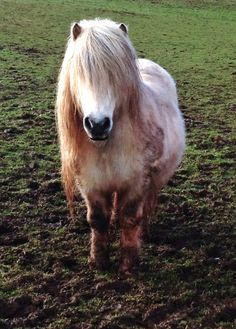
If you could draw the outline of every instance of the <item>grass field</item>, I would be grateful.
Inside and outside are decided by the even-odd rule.
[[[236,5],[234,0],[214,0],[120,1],[26,0],[0,0],[0,97],[1,101],[0,122],[0,176],[1,180],[0,193],[1,210],[0,229],[0,328],[69,329],[170,328],[236,328],[236,299],[235,272],[236,268],[235,211],[235,178],[236,42]],[[176,80],[180,105],[185,118],[187,133],[187,148],[184,160],[179,170],[169,184],[162,192],[159,206],[152,220],[150,238],[143,247],[139,276],[123,281],[117,274],[118,237],[113,242],[112,268],[110,272],[102,273],[90,270],[87,265],[89,250],[89,229],[85,219],[85,210],[83,202],[77,202],[77,221],[70,222],[60,181],[60,165],[54,116],[54,107],[57,76],[62,59],[71,21],[97,17],[106,17],[128,24],[131,38],[139,56],[152,59],[166,68]]]

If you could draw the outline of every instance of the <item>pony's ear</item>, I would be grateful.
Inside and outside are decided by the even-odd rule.
[[[82,30],[82,29],[78,23],[73,23],[71,27],[71,36],[73,37],[73,41],[74,39],[75,41],[80,34]]]
[[[126,34],[128,34],[128,28],[125,24],[121,23],[120,25],[119,23],[119,28]]]

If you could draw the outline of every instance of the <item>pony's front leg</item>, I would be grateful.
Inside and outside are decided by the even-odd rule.
[[[134,269],[138,263],[139,257],[139,252],[141,245],[142,228],[143,214],[143,202],[133,201],[128,203],[127,203],[123,210],[121,214],[121,253],[120,272],[127,276],[131,275]]]
[[[104,270],[108,268],[109,264],[109,238],[108,233],[110,218],[110,210],[106,202],[97,201],[91,202],[87,202],[87,219],[90,225],[91,229],[91,239],[90,260],[90,264],[94,267],[100,270]]]

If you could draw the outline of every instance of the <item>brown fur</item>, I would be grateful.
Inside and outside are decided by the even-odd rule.
[[[91,228],[91,246],[90,259],[92,264],[99,268],[106,268],[109,263],[109,227],[116,219],[119,223],[121,230],[121,271],[129,275],[137,263],[143,231],[148,231],[148,222],[151,211],[155,207],[157,196],[160,190],[172,176],[182,157],[184,149],[184,126],[178,107],[175,85],[168,73],[156,64],[146,60],[136,60],[134,50],[127,35],[113,22],[107,20],[81,21],[77,40],[73,32],[73,28],[59,77],[57,97],[57,125],[60,143],[63,181],[69,206],[72,210],[73,199],[75,191],[79,189],[87,204],[87,218]],[[95,94],[111,85],[116,96],[116,105],[113,116],[113,128],[107,141],[93,142],[89,139],[83,127],[83,109],[81,105],[79,91],[84,82]],[[111,43],[110,39],[115,40]]]

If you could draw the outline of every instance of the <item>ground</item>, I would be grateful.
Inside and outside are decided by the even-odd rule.
[[[140,328],[235,328],[236,294],[234,275],[236,267],[235,249],[235,200],[233,179],[235,174],[235,118],[236,100],[235,96],[236,76],[235,54],[236,44],[236,5],[234,0],[179,1],[128,1],[18,0],[0,0],[0,93],[1,97],[0,128],[1,217],[0,222],[0,328],[80,329],[97,328],[103,329]],[[89,269],[87,262],[89,251],[89,229],[85,219],[85,205],[78,197],[76,221],[70,220],[60,179],[60,164],[54,116],[54,107],[57,76],[62,59],[71,22],[84,18],[92,18],[97,16],[110,18],[129,25],[129,32],[139,56],[152,59],[166,68],[176,80],[180,105],[185,119],[187,132],[187,148],[183,163],[171,181],[161,194],[158,207],[152,219],[150,237],[143,246],[139,274],[130,279],[123,280],[117,273],[118,237],[114,238],[112,245],[112,269],[103,273]]]

